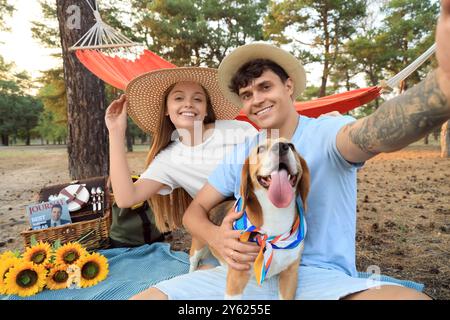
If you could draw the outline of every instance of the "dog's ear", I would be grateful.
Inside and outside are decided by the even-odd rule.
[[[262,211],[261,206],[257,200],[254,191],[254,187],[251,179],[250,166],[251,156],[249,156],[244,163],[242,170],[241,177],[241,181],[240,192],[242,199],[242,210],[246,210],[247,215],[250,220],[255,227],[259,228],[263,225]]]
[[[242,198],[242,208],[245,208],[245,206],[247,202],[250,191],[250,189],[252,186],[250,175],[250,171],[249,162],[250,157],[247,157],[247,158],[244,163],[241,174],[241,179],[240,194]]]
[[[309,192],[310,184],[310,174],[309,169],[305,160],[301,157],[300,158],[299,156],[302,169],[302,174],[301,179],[298,183],[297,187],[297,191],[300,196],[302,200],[304,210],[306,213],[306,204],[307,196]]]

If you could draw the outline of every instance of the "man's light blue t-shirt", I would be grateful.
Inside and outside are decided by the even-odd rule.
[[[307,223],[307,232],[305,240],[305,247],[302,259],[302,265],[341,270],[352,276],[357,276],[355,261],[356,214],[357,192],[357,185],[356,181],[358,165],[351,164],[342,157],[336,146],[336,136],[340,128],[346,124],[355,121],[354,117],[346,116],[324,116],[316,119],[303,116],[299,116],[299,122],[291,141],[299,153],[307,162],[311,176],[310,190],[307,201],[307,211],[305,215]],[[242,165],[252,149],[263,134],[259,134],[252,140],[237,146],[212,173],[208,179],[209,184],[226,197],[233,195],[238,199],[239,195]]]

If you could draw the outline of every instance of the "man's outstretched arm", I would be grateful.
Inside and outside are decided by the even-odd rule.
[[[423,137],[435,128],[441,125],[450,118],[450,106],[445,94],[439,87],[437,80],[437,72],[433,72],[423,81],[409,90],[404,94],[386,102],[371,115],[358,120],[343,127],[337,135],[337,145],[338,149],[346,160],[355,163],[367,160],[381,152],[389,152],[398,150]]]
[[[379,153],[395,151],[403,148],[413,142],[418,140],[437,127],[441,125],[450,118],[450,43],[449,39],[450,31],[450,0],[441,0],[441,12],[436,31],[437,57],[439,68],[431,73],[421,82],[400,96],[386,102],[376,111],[371,115],[354,122],[343,127],[337,135],[337,147],[345,159],[351,162],[361,162],[369,159]]]

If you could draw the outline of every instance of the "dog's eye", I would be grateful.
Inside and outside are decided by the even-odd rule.
[[[257,154],[264,152],[266,149],[266,147],[262,145],[260,146],[258,146],[257,150]]]

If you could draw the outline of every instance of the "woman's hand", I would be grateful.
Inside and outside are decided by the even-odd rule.
[[[127,103],[125,93],[119,97],[120,98],[113,101],[108,107],[106,111],[105,118],[105,123],[111,135],[112,132],[116,132],[125,136],[126,126],[127,128]]]
[[[241,231],[232,229],[233,222],[242,216],[243,212],[238,212],[230,211],[224,219],[214,240],[211,244],[219,253],[230,267],[239,270],[249,270],[257,256],[259,251],[259,247],[256,243],[246,242],[241,242],[239,239]]]

